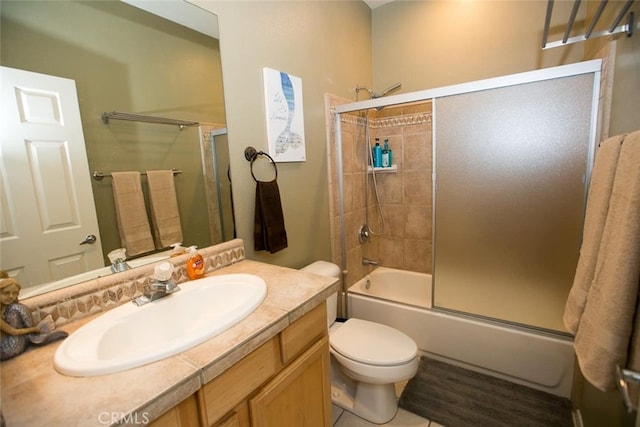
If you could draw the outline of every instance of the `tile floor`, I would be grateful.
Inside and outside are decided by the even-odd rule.
[[[336,405],[333,405],[333,427],[376,427],[380,426],[399,427],[445,427],[440,424],[431,421],[409,412],[403,409],[399,408],[394,418],[388,423],[382,425],[371,423],[348,412]],[[396,384],[396,393],[399,398],[407,382]]]

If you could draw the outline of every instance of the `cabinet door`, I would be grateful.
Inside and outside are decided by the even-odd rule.
[[[243,401],[226,416],[216,423],[215,422],[214,427],[248,427],[250,426],[248,405],[247,401]]]
[[[264,427],[268,426],[277,427],[327,427],[331,425],[330,373],[328,338],[325,336],[294,361],[259,392],[250,402],[251,423],[253,427]]]
[[[152,427],[200,427],[200,422],[198,414],[198,408],[195,396],[192,395],[171,409],[149,424]]]
[[[202,404],[207,425],[214,425],[220,420],[227,417],[230,412],[235,409],[245,401],[249,395],[257,390],[270,379],[275,377],[280,368],[279,360],[279,342],[278,337],[274,337],[255,350],[203,387],[200,392]]]

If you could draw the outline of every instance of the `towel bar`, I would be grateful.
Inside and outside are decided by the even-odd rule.
[[[548,0],[541,46],[542,50],[579,42],[583,42],[591,37],[597,37],[610,36],[624,32],[628,37],[632,37],[635,24],[635,19],[634,12],[628,12],[635,0],[626,0],[616,17],[611,24],[608,29],[594,33],[593,32],[597,22],[602,14],[603,10],[608,3],[608,0],[601,0],[600,4],[585,34],[573,37],[569,37],[578,10],[581,4],[581,0],[574,0],[573,8],[562,39],[554,42],[547,42],[550,29],[551,18],[554,4],[554,0]],[[621,22],[625,15],[627,15],[627,23],[622,25],[617,25]]]
[[[92,176],[95,180],[100,181],[104,178],[107,177],[112,177],[111,173],[104,173],[100,171],[93,171]],[[183,171],[172,168],[173,174],[176,175],[183,173],[181,172]],[[146,172],[141,172],[141,175],[146,175]]]
[[[110,112],[104,112],[102,115],[102,120],[104,124],[109,124],[110,119],[130,121],[160,124],[175,125],[179,127],[179,130],[183,130],[186,126],[196,126],[200,124],[199,122],[153,116],[115,111]]]

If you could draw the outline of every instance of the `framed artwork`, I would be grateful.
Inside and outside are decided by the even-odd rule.
[[[264,83],[266,119],[267,127],[269,153],[276,162],[294,162],[306,160],[304,126],[302,87],[301,79],[283,72],[264,67],[263,71]]]

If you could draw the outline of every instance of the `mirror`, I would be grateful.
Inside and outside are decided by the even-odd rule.
[[[210,35],[217,35],[217,16],[185,2],[140,2],[136,0],[88,2],[62,1],[2,1],[0,45],[3,66],[72,79],[76,84],[89,170],[108,174],[113,171],[132,170],[176,169],[180,171],[175,180],[185,246],[205,247],[233,238],[233,216],[228,175],[229,167],[219,46],[218,40]],[[107,177],[99,181],[86,177],[91,180],[99,228],[97,232],[107,267],[107,253],[121,246],[116,222],[111,180]],[[106,123],[102,120],[103,112],[118,111],[199,122],[201,126],[180,127],[161,124],[111,120]],[[156,14],[185,18],[181,25]],[[23,292],[31,289],[41,283],[23,283]],[[183,25],[195,22],[201,30],[196,31]],[[149,13],[139,7],[161,8]]]

